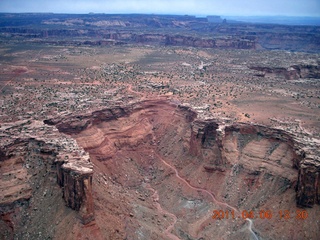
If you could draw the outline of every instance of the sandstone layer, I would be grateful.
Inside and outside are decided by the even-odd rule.
[[[262,77],[268,76],[272,76],[273,75],[277,77],[281,77],[287,79],[287,80],[308,79],[319,79],[320,77],[320,69],[319,62],[317,65],[303,64],[290,66],[287,68],[279,67],[255,66],[249,67],[252,69],[261,72],[256,75]]]
[[[105,191],[101,181],[120,185],[129,192],[136,188],[140,195],[139,199],[145,199],[144,192],[151,187],[159,194],[161,200],[165,197],[167,201],[159,200],[161,209],[165,209],[179,220],[188,219],[187,223],[176,223],[171,226],[170,234],[166,236],[154,230],[142,231],[145,237],[156,236],[163,238],[171,238],[171,234],[184,239],[182,232],[193,237],[209,237],[213,235],[208,215],[204,213],[197,217],[184,213],[187,201],[193,202],[200,213],[210,205],[195,203],[199,200],[189,200],[192,188],[199,188],[213,193],[218,200],[214,203],[216,208],[227,203],[237,209],[263,209],[274,204],[275,199],[287,199],[295,192],[295,204],[299,207],[312,207],[319,202],[319,162],[318,151],[319,141],[308,134],[303,135],[255,124],[232,122],[226,119],[197,118],[197,113],[189,107],[175,104],[166,100],[151,100],[96,111],[79,116],[69,116],[47,120],[46,123],[55,125],[61,132],[65,132],[77,140],[78,144],[89,152],[99,177],[96,183],[96,196],[102,209],[96,212],[98,219],[104,212],[100,202],[108,202],[100,192]],[[127,211],[138,211],[127,227],[119,228],[118,235],[135,238],[137,232],[128,233],[129,229],[137,231],[137,225],[147,226],[138,216],[142,206],[134,207],[137,203],[128,197],[118,211],[120,215]],[[165,169],[170,165],[191,187],[185,186],[168,192],[167,187],[174,189],[177,179]],[[239,233],[239,223],[217,227],[219,229],[238,229],[227,236],[243,238],[247,233]],[[270,233],[258,222],[256,231],[259,236],[266,237]],[[195,198],[208,200],[204,193]],[[318,236],[314,231],[311,236]],[[294,206],[287,204],[288,209]],[[180,191],[185,192],[183,198]],[[161,167],[161,161],[166,164]],[[222,232],[220,237],[226,237]],[[150,187],[143,187],[146,183]],[[285,229],[292,228],[286,225]],[[276,237],[269,235],[270,239]],[[108,184],[110,192],[112,188]]]
[[[217,119],[197,117],[197,112],[189,107],[162,99],[145,101],[93,111],[80,115],[69,115],[46,120],[42,123],[35,121],[25,121],[1,125],[1,188],[3,193],[1,200],[1,216],[3,236],[7,237],[20,236],[23,232],[23,223],[31,224],[41,216],[30,212],[30,208],[37,209],[40,201],[50,205],[50,199],[57,201],[63,197],[67,206],[77,211],[83,224],[93,223],[89,227],[72,231],[80,240],[94,233],[97,239],[111,238],[116,239],[130,238],[136,239],[138,235],[151,239],[186,239],[218,237],[241,238],[250,237],[250,233],[241,221],[212,222],[211,215],[212,209],[253,209],[266,208],[272,206],[293,207],[289,204],[295,191],[295,204],[300,207],[312,207],[320,203],[319,181],[320,161],[318,155],[319,141],[306,134],[300,135],[282,130],[255,124],[233,122],[228,119]],[[263,238],[274,239],[279,232],[270,233],[267,228],[278,221],[275,219],[267,224],[256,219],[254,233]],[[54,236],[58,239],[71,239],[76,237],[60,226],[51,228],[51,232],[43,232],[44,236]],[[283,231],[289,232],[292,226],[281,222]],[[48,218],[56,219],[55,212],[46,213]],[[318,231],[310,231],[310,236],[319,238]],[[303,236],[304,226],[295,235],[299,237]],[[316,215],[315,211],[310,211],[310,222]],[[55,188],[57,182],[63,191]],[[157,225],[152,216],[158,217]]]
[[[28,236],[32,238],[38,238],[37,233],[27,233],[24,228],[33,224],[39,228],[38,231],[44,231],[42,237],[49,237],[51,229],[46,229],[55,218],[55,216],[59,210],[49,208],[57,205],[63,209],[63,204],[60,200],[62,196],[67,206],[79,212],[79,217],[83,223],[91,222],[94,218],[93,211],[93,203],[91,193],[92,179],[93,171],[88,154],[72,139],[58,132],[56,128],[44,124],[38,121],[26,121],[28,120],[8,124],[1,124],[0,164],[1,176],[0,180],[1,184],[1,189],[0,208],[2,227],[2,236],[6,239]],[[35,223],[36,218],[43,218],[44,214],[45,220]],[[57,182],[62,189],[56,188]]]

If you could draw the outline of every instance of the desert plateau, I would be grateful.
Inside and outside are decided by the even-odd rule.
[[[320,239],[320,26],[249,23],[233,21],[216,16],[198,17],[189,15],[115,14],[0,13],[0,239],[45,239],[68,240],[102,239],[155,240],[161,239],[186,240],[236,239],[283,240]]]

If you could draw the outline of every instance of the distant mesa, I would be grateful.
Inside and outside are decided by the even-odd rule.
[[[209,23],[221,23],[226,22],[226,19],[222,19],[221,16],[215,15],[210,15],[212,16],[207,16],[207,19]]]
[[[245,18],[227,17],[227,21],[224,17],[216,15],[211,15],[204,17],[170,15],[126,14],[113,14],[113,15],[90,12],[89,14],[38,14],[36,18],[31,14],[0,14],[0,34],[3,36],[12,37],[17,39],[27,39],[30,41],[40,41],[47,44],[88,45],[114,45],[133,44],[177,46],[228,49],[284,50],[289,51],[316,52],[320,52],[319,37],[319,28],[317,25],[309,26],[291,26],[275,24],[260,24],[251,22]],[[317,23],[311,20],[307,23]]]

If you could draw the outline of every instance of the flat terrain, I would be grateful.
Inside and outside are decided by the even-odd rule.
[[[319,144],[320,138],[320,74],[319,27],[288,27],[279,25],[213,24],[188,16],[178,18],[141,16],[136,18],[113,16],[107,21],[104,16],[43,16],[33,17],[36,23],[28,22],[32,18],[23,16],[11,24],[10,15],[0,14],[0,129],[10,133],[9,125],[16,122],[41,124],[48,119],[67,119],[75,116],[74,125],[81,124],[83,115],[104,109],[142,104],[136,110],[116,119],[97,119],[79,131],[59,130],[75,140],[90,156],[94,171],[92,185],[95,221],[83,225],[75,212],[65,206],[53,171],[48,179],[45,171],[39,173],[23,161],[25,156],[7,158],[0,148],[2,181],[9,185],[2,185],[1,192],[15,201],[15,196],[25,195],[33,209],[25,207],[28,221],[24,222],[6,208],[1,209],[0,229],[4,236],[28,239],[238,239],[320,239],[319,204],[314,204],[313,208],[298,208],[296,204],[296,188],[298,180],[297,157],[291,142],[275,137],[241,133],[237,128],[226,131],[224,146],[218,146],[215,125],[210,125],[207,133],[196,132],[197,126],[179,107],[192,107],[201,120],[210,119],[225,123],[246,123],[250,126],[262,125],[286,130],[299,136],[306,136]],[[231,218],[213,219],[214,210],[223,210]],[[253,224],[241,214],[253,210]],[[261,212],[271,210],[275,215],[266,220]],[[45,185],[35,187],[31,182],[32,178]],[[307,219],[296,218],[302,212],[309,214]],[[50,189],[52,199],[43,201],[48,195],[46,189]],[[15,231],[13,223],[21,222],[20,228]],[[17,135],[26,131],[22,124]],[[19,210],[24,208],[18,200]],[[47,215],[53,218],[42,221]]]
[[[8,44],[0,49],[2,54],[0,83],[1,91],[1,122],[8,122],[20,119],[42,119],[46,117],[78,111],[86,111],[109,105],[116,101],[124,103],[139,99],[151,99],[162,95],[182,103],[188,103],[209,116],[227,117],[239,121],[247,121],[259,123],[270,126],[275,124],[288,123],[288,127],[305,128],[319,137],[319,120],[320,103],[319,94],[319,79],[313,78],[286,79],[282,73],[265,74],[262,78],[261,71],[251,69],[252,66],[277,67],[288,68],[293,65],[308,64],[317,66],[319,59],[319,54],[300,53],[281,51],[230,50],[201,49],[174,47],[143,46],[99,47],[85,47],[38,45]]]

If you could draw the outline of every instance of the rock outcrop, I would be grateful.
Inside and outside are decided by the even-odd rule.
[[[194,47],[207,48],[230,49],[256,49],[256,43],[255,39],[235,36],[231,37],[222,37],[208,38],[196,37],[185,35],[176,35],[152,33],[139,34],[125,31],[99,30],[93,30],[87,31],[70,29],[64,30],[43,30],[19,28],[2,28],[0,32],[10,33],[16,36],[31,38],[41,39],[41,42],[54,44],[75,45],[88,45],[95,46],[116,45],[136,43],[137,44],[154,44],[166,46],[179,46]],[[73,39],[69,41],[67,40],[60,40],[54,41],[48,37],[67,37],[65,36],[84,37],[90,37],[93,39],[85,40],[79,40]],[[97,40],[98,35],[101,39]]]
[[[102,190],[116,182],[120,186],[131,188],[140,185],[146,179],[158,178],[156,181],[175,176],[165,171],[155,156],[170,157],[170,164],[178,169],[180,176],[185,177],[191,185],[204,187],[216,193],[219,199],[223,199],[238,208],[244,207],[256,208],[263,207],[267,201],[272,202],[275,195],[288,193],[294,198],[294,189],[296,193],[296,205],[300,207],[311,207],[320,203],[320,190],[319,176],[320,168],[319,150],[320,141],[305,133],[288,132],[280,128],[272,128],[251,123],[239,123],[226,119],[203,119],[197,117],[197,112],[190,107],[159,99],[139,102],[124,106],[116,106],[91,112],[58,117],[41,122],[33,121],[25,121],[1,125],[2,140],[0,151],[1,186],[2,196],[0,200],[1,221],[5,226],[6,236],[11,236],[17,227],[22,229],[22,222],[35,216],[28,216],[31,208],[38,208],[35,204],[40,202],[49,203],[48,195],[63,197],[67,206],[75,210],[84,224],[88,223],[94,219],[92,186],[96,180],[96,188]],[[90,159],[102,169],[97,179],[93,180],[93,170]],[[129,209],[131,205],[123,202],[124,207]],[[94,193],[104,198],[104,194]],[[53,188],[58,184],[61,188]],[[23,215],[19,219],[13,217]],[[159,152],[154,156],[153,151]],[[53,183],[47,179],[54,179]]]
[[[79,216],[83,223],[88,223],[94,219],[92,194],[92,179],[93,171],[89,156],[83,149],[78,146],[75,140],[62,134],[54,127],[46,125],[38,121],[21,121],[14,123],[2,124],[0,130],[1,130],[0,157],[1,187],[0,208],[1,218],[11,230],[10,231],[15,232],[15,227],[32,220],[30,220],[29,208],[39,209],[42,202],[50,202],[50,196],[60,196],[61,191],[56,190],[57,182],[62,190],[62,195],[67,206],[79,212]],[[15,218],[16,214],[23,215],[19,218]]]
[[[219,120],[209,121],[196,120],[192,125],[192,130],[190,146],[190,153],[200,158],[209,164],[204,167],[206,171],[225,171],[226,167],[234,166],[241,167],[258,175],[265,170],[272,174],[281,176],[296,184],[296,205],[302,207],[311,207],[315,204],[319,204],[320,194],[319,190],[320,186],[319,176],[320,172],[319,141],[309,136],[286,131],[282,129],[272,128],[260,125],[243,123],[233,123],[225,124]]]
[[[195,111],[188,107],[184,106],[179,106],[180,111],[183,113],[185,119],[190,122],[191,132],[190,138],[189,153],[194,156],[202,160],[205,164],[204,169],[209,172],[218,171],[222,172],[231,167],[236,165],[255,173],[266,171],[283,177],[296,185],[296,201],[298,206],[309,207],[315,204],[319,204],[320,194],[319,190],[320,184],[319,180],[320,164],[317,147],[319,144],[318,140],[314,139],[310,136],[288,132],[280,128],[271,128],[255,124],[226,122],[218,119],[207,120],[197,119]],[[134,112],[140,111],[142,109],[151,109],[158,105],[163,105],[170,104],[163,100],[157,100],[153,101],[146,101],[137,103],[123,107],[118,106],[111,109],[105,109],[82,115],[83,116],[70,116],[65,118],[46,120],[45,122],[49,124],[54,124],[60,131],[73,135],[90,128],[101,123],[129,116]],[[99,134],[98,139],[95,140],[98,144],[106,141],[103,135]],[[86,140],[81,146],[90,149],[93,145]],[[91,139],[88,135],[87,139]]]
[[[255,70],[260,72],[255,75],[262,77],[269,76],[271,76],[280,77],[289,80],[296,80],[301,78],[305,79],[306,78],[312,78],[319,79],[320,77],[320,66],[318,65],[304,64],[297,64],[299,65],[294,65],[287,68],[281,67],[252,66],[248,68]]]
[[[84,224],[91,222],[94,218],[94,213],[92,193],[92,177],[93,173],[92,166],[90,163],[88,155],[80,156],[68,153],[69,154],[62,154],[60,153],[56,161],[57,169],[57,181],[63,190],[63,197],[66,202],[67,206],[77,211],[79,211],[81,219]]]

